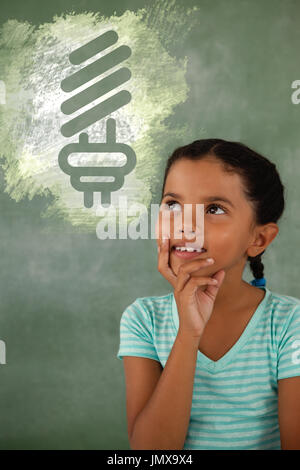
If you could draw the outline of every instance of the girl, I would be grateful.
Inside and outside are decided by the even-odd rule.
[[[167,295],[138,298],[123,311],[120,326],[120,347],[117,357],[123,359],[126,381],[128,433],[131,449],[300,449],[300,299],[273,292],[266,287],[261,256],[279,232],[277,222],[284,210],[284,189],[275,165],[243,144],[219,139],[204,139],[176,149],[167,161],[162,191],[161,206],[170,211],[171,225],[176,210],[183,212],[184,204],[204,204],[204,252],[180,252],[192,238],[186,225],[180,234],[174,230],[170,232],[170,237],[163,241],[160,220],[158,230],[158,271],[170,282],[173,291]],[[248,259],[255,279],[249,284],[241,278]],[[193,218],[193,233],[196,226]]]

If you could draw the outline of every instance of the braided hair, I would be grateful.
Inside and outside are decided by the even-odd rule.
[[[207,156],[212,156],[218,159],[223,165],[225,172],[240,174],[243,184],[243,190],[246,198],[251,204],[254,210],[255,224],[262,225],[273,222],[276,223],[281,216],[285,208],[284,191],[285,189],[282,183],[275,164],[262,155],[239,142],[228,141],[221,139],[201,139],[184,146],[176,148],[167,160],[165,171],[161,197],[163,197],[165,184],[171,166],[180,159],[187,158],[191,160],[199,160]],[[265,285],[266,281],[264,277],[264,267],[261,258],[265,250],[263,252],[254,257],[247,256],[254,279],[251,283],[253,285]]]
[[[261,257],[264,252],[263,250],[263,252],[254,257],[249,257],[248,255],[248,260],[250,263],[250,268],[254,276],[254,278],[251,282],[252,285],[257,286],[262,285],[266,285],[266,280],[264,277],[264,265],[262,262]]]

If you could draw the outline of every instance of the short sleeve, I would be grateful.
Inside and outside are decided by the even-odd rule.
[[[122,314],[120,322],[120,343],[117,357],[122,360],[123,356],[135,356],[153,359],[160,362],[157,353],[153,340],[153,329],[150,314],[147,308],[143,304],[139,298],[126,308]]]
[[[300,305],[297,305],[289,318],[286,325],[284,327],[278,346],[277,378],[280,379],[296,376],[300,376]]]

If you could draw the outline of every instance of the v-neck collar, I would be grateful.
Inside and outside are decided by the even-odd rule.
[[[219,360],[214,361],[208,357],[198,350],[197,359],[197,363],[204,367],[213,373],[218,371],[231,361],[236,354],[242,347],[251,335],[259,320],[268,302],[271,292],[267,287],[259,287],[265,290],[265,295],[259,304],[241,335],[234,345]],[[177,306],[173,291],[172,296],[172,315],[173,325],[176,335],[178,331],[179,325],[179,320]]]

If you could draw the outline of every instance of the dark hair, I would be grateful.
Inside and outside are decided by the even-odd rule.
[[[270,161],[266,158],[242,143],[228,141],[221,139],[201,139],[184,146],[176,148],[168,159],[165,170],[161,199],[162,199],[167,176],[172,165],[177,161],[181,159],[199,160],[207,156],[211,156],[216,158],[222,162],[225,171],[239,174],[243,182],[243,189],[246,197],[254,209],[255,224],[262,225],[272,222],[276,223],[283,213],[285,205],[284,196],[284,188],[275,164]],[[255,257],[248,257],[251,270],[256,280],[264,277],[264,266],[261,260],[264,251]]]

